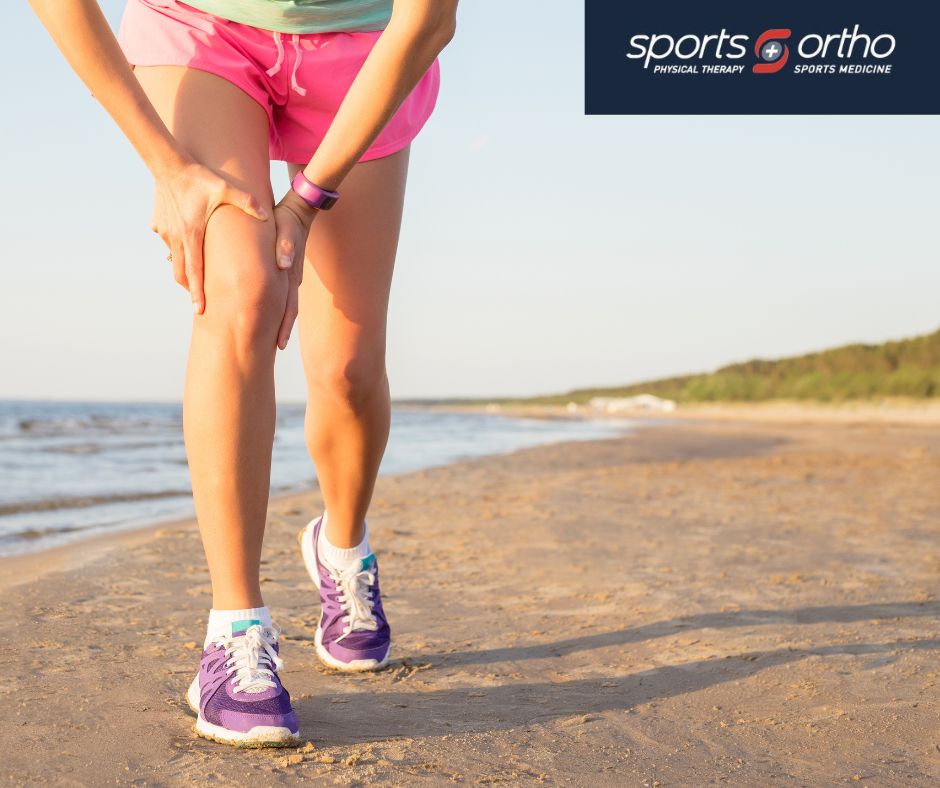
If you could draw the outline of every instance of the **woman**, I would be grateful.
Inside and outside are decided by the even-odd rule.
[[[117,42],[95,0],[31,0],[32,6],[75,71],[118,124],[155,176],[156,192],[152,228],[166,242],[176,281],[189,291],[195,312],[184,396],[184,434],[197,514],[214,595],[201,664],[187,695],[201,736],[241,746],[290,745],[299,739],[298,723],[279,677],[278,633],[260,595],[259,568],[266,513],[275,418],[274,367],[276,348],[285,349],[296,317],[308,388],[306,435],[327,509],[301,532],[302,557],[320,593],[322,612],[316,635],[317,652],[326,664],[342,670],[373,670],[387,663],[390,639],[379,590],[377,565],[369,547],[366,514],[389,431],[390,403],[384,358],[387,302],[401,219],[409,145],[433,110],[439,82],[437,56],[454,34],[457,0],[393,0],[353,0],[129,0]],[[286,160],[293,187],[275,205],[269,180],[269,159]]]

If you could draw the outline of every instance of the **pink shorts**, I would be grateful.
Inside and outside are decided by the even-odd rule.
[[[229,21],[174,0],[129,0],[120,27],[118,38],[129,63],[139,66],[173,65],[188,67],[218,75],[243,90],[266,110],[269,120],[269,158],[306,165],[317,149],[353,81],[381,32],[283,34]],[[365,161],[390,155],[406,147],[415,138],[433,111],[439,90],[439,66],[436,60],[360,160]]]

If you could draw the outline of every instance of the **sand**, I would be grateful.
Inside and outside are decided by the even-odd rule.
[[[182,695],[197,665],[209,589],[196,532],[189,522],[1,564],[5,604],[0,779],[10,784],[273,785],[301,780],[340,785],[506,784],[630,785],[929,785],[940,781],[940,735],[937,714],[940,426],[919,424],[720,419],[643,428],[627,438],[543,447],[380,480],[370,523],[394,635],[393,665],[377,674],[342,675],[319,666],[312,644],[318,605],[297,553],[296,532],[320,507],[316,492],[272,503],[264,566],[266,598],[283,630],[284,680],[296,701],[306,746],[291,750],[242,751],[196,739]]]

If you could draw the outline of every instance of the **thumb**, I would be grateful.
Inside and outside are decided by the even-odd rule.
[[[220,200],[220,204],[230,204],[240,209],[249,215],[259,220],[264,221],[268,220],[268,214],[261,202],[252,195],[230,184],[226,184],[222,196]]]
[[[276,260],[278,268],[285,270],[291,268],[293,262],[295,249],[293,241],[287,237],[280,237],[277,242],[276,247]]]

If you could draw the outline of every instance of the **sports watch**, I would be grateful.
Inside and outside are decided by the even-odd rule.
[[[330,210],[339,198],[338,192],[328,191],[318,186],[307,178],[302,171],[298,171],[292,180],[291,187],[310,207],[319,210]]]

